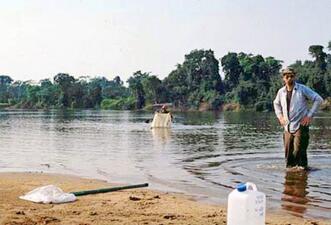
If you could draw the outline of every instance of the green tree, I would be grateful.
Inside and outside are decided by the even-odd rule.
[[[239,77],[242,72],[242,68],[240,64],[239,60],[237,56],[237,53],[233,53],[231,52],[221,58],[221,63],[223,71],[225,75],[224,80],[225,90],[229,92],[239,84]]]
[[[316,67],[322,71],[323,72],[325,72],[326,68],[326,59],[327,55],[323,50],[324,47],[320,45],[313,45],[309,47],[309,52],[313,57],[315,59],[315,63]]]
[[[70,107],[72,102],[72,89],[74,85],[75,82],[75,78],[65,73],[58,73],[54,78],[54,83],[58,85],[60,85],[59,86],[61,90],[61,94],[59,98],[59,105],[65,107]]]
[[[12,78],[6,75],[0,75],[0,102],[7,103],[9,98],[11,97],[9,91],[8,93],[8,89],[13,80],[12,79]]]
[[[142,83],[144,79],[145,79],[150,75],[147,73],[143,73],[140,71],[138,71],[134,73],[127,81],[129,85],[129,89],[136,100],[136,109],[142,109],[145,105],[145,94]]]
[[[251,107],[258,104],[258,108],[262,110],[271,110],[271,105],[270,103],[274,97],[275,93],[279,86],[279,70],[281,67],[281,61],[271,57],[264,58],[262,55],[254,55],[241,52],[239,54],[235,53],[229,53],[221,59],[222,64],[225,75],[224,81],[227,93],[226,93],[225,101],[229,103],[238,103],[241,105]]]
[[[161,95],[160,89],[161,91],[162,83],[160,79],[159,79],[154,75],[149,75],[149,76],[143,79],[142,82],[143,87],[147,102],[152,104],[157,103],[159,103],[161,99]]]
[[[310,73],[311,73],[308,79],[307,84],[322,95],[322,97],[326,97],[327,95],[327,90],[325,82],[327,74],[326,73],[327,65],[326,58],[327,60],[327,55],[323,50],[324,47],[320,45],[313,45],[309,47],[309,53],[313,56],[314,60],[314,67],[310,69]]]
[[[186,107],[188,103],[187,104],[187,100],[189,93],[189,86],[187,80],[187,76],[185,70],[185,69],[182,65],[178,64],[176,70],[173,70],[162,82],[164,86],[168,91],[167,100],[170,101],[174,102],[175,106],[180,107]]]
[[[252,105],[256,103],[255,99],[257,98],[258,91],[256,85],[250,81],[245,81],[241,80],[236,88],[235,93],[236,91],[236,99],[239,104],[244,105]]]
[[[27,86],[25,82],[21,81],[14,81],[9,87],[9,92],[13,102],[17,103],[22,101],[25,97],[26,99],[27,91]]]
[[[107,98],[115,99],[120,98],[126,98],[129,96],[129,92],[127,88],[123,85],[123,82],[119,76],[116,76],[113,80],[109,81],[105,78],[98,78],[92,81],[92,82],[96,82],[101,86],[102,90],[102,96],[104,99]]]
[[[58,100],[60,93],[58,86],[53,85],[53,83],[48,79],[44,79],[39,82],[40,84],[40,88],[39,93],[41,104],[42,106],[48,108],[55,105],[58,101]]]
[[[13,80],[10,76],[4,75],[0,75],[0,85],[10,85],[11,84]]]
[[[192,50],[189,54],[185,55],[185,59],[182,65],[177,65],[177,69],[171,72],[168,77],[164,81],[164,86],[168,89],[171,94],[170,98],[174,101],[176,106],[185,107],[198,108],[201,103],[207,103],[210,105],[215,105],[213,101],[220,101],[221,95],[224,91],[223,83],[219,73],[219,62],[214,56],[214,52],[211,50]],[[210,91],[214,91],[215,93],[214,97],[210,99]]]
[[[89,85],[88,92],[89,99],[93,107],[99,107],[102,100],[102,89],[100,84],[94,83],[92,84],[94,85]]]

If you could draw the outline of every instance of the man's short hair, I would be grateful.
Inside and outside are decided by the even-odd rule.
[[[296,75],[296,73],[294,69],[289,67],[286,68],[281,71],[282,76],[286,75],[287,74],[292,74]]]

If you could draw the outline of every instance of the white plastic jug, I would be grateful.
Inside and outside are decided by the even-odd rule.
[[[246,183],[237,185],[236,189],[231,192],[228,197],[227,223],[227,225],[265,225],[265,219],[266,199],[265,194],[261,192],[257,191],[257,188],[255,184],[248,182]]]

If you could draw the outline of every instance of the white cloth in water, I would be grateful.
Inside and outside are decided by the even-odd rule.
[[[158,128],[164,127],[162,128],[167,128],[171,127],[171,114],[169,113],[160,113],[156,112],[154,115],[153,122],[152,120],[151,128],[155,128],[160,127]]]
[[[33,190],[29,192],[23,196],[18,197],[22,199],[38,203],[59,203],[72,202],[76,200],[76,196],[74,194],[70,193],[66,193],[64,192],[59,188],[53,185],[49,185],[41,187],[40,187]]]

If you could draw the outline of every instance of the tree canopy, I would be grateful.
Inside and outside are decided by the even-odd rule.
[[[216,110],[227,104],[236,104],[243,108],[252,108],[256,110],[272,110],[272,101],[277,91],[282,85],[279,72],[282,66],[282,61],[270,56],[266,57],[240,52],[229,52],[218,60],[212,50],[197,49],[184,56],[184,61],[177,64],[175,69],[162,80],[150,72],[136,71],[127,81],[127,87],[118,75],[113,80],[109,80],[103,76],[99,77],[92,77],[84,76],[76,78],[66,73],[59,73],[54,76],[53,80],[47,79],[40,80],[37,84],[30,81],[14,81],[9,75],[0,75],[0,103],[19,108],[94,108],[115,109],[142,109],[147,106],[166,102],[172,103],[175,108],[185,110],[189,109],[198,110],[202,106],[208,110]],[[307,49],[313,60],[297,61],[289,65],[298,72],[298,82],[308,85],[324,98],[331,97],[331,54],[327,53],[322,45],[312,45]],[[331,40],[326,49],[331,52]],[[222,80],[219,64],[224,75]]]

